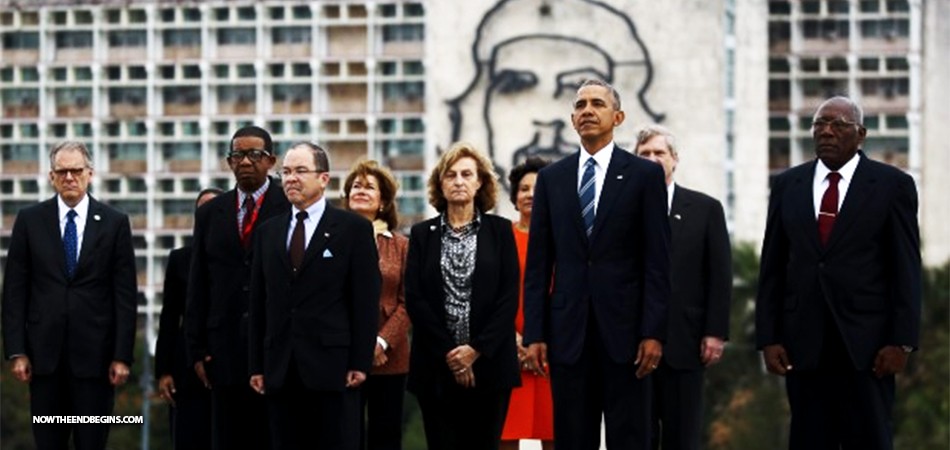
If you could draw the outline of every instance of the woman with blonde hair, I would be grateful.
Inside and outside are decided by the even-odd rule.
[[[496,176],[491,163],[484,154],[468,144],[458,142],[442,155],[428,181],[429,202],[440,214],[412,227],[406,269],[406,304],[414,328],[408,389],[417,396],[422,413],[429,450],[497,450],[512,388],[520,383],[514,333],[515,316],[518,305],[518,259],[510,220],[488,213],[495,205],[498,193]]]

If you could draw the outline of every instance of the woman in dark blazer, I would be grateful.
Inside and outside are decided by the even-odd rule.
[[[518,304],[519,268],[511,221],[487,213],[497,202],[497,182],[491,162],[472,146],[459,142],[443,154],[428,180],[429,202],[441,214],[412,227],[407,261],[405,286],[407,308],[413,327],[408,389],[417,396],[422,413],[429,450],[489,450],[498,448],[511,390],[520,380],[514,332],[514,322]]]
[[[399,223],[395,201],[398,184],[390,171],[371,160],[362,160],[354,166],[344,182],[344,201],[346,208],[361,215],[373,223],[379,258],[379,268],[382,278],[382,285],[379,305],[378,332],[372,371],[361,387],[361,401],[365,414],[359,414],[367,422],[361,428],[361,450],[398,450],[402,448],[403,402],[409,363],[409,319],[405,308],[404,287],[404,273],[408,239],[395,231]]]

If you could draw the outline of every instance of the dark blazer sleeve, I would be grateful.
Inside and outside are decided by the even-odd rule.
[[[787,182],[787,175],[778,177],[771,189],[767,217],[765,234],[761,253],[759,279],[759,287],[756,299],[755,313],[756,331],[756,345],[759,350],[766,346],[782,342],[781,310],[785,287],[785,266],[788,259],[789,249],[788,241],[781,215],[782,207],[781,202]]]
[[[187,279],[182,280],[179,274],[188,272],[189,268],[181,266],[188,264],[191,250],[190,248],[180,248],[170,252],[165,272],[162,307],[155,356],[155,378],[173,374],[176,347],[179,345],[178,341],[180,334],[181,321],[184,311]]]
[[[671,295],[670,254],[670,234],[665,177],[662,168],[651,162],[645,178],[642,218],[644,260],[643,264],[644,276],[643,309],[640,331],[641,337],[665,341],[668,307]],[[639,157],[630,155],[633,159]]]
[[[23,210],[19,214],[13,226],[7,258],[3,283],[2,316],[2,328],[4,351],[7,359],[15,355],[26,355],[27,292],[29,288],[31,260],[31,245],[29,228],[40,224],[31,224],[30,210]]]
[[[113,361],[122,361],[131,366],[134,357],[134,353],[137,311],[137,297],[138,289],[137,285],[134,252],[131,237],[131,227],[129,219],[125,214],[118,214],[115,219],[118,223],[116,228],[115,241],[113,248],[113,275],[112,279],[114,296],[113,303],[115,318],[115,347]]]
[[[208,262],[204,249],[211,208],[215,202],[211,201],[199,208],[196,212],[193,234],[191,262],[186,297],[186,308],[184,324],[185,330],[187,359],[193,363],[202,360],[208,354],[207,331],[206,326],[210,300],[207,295],[208,285]]]
[[[541,170],[537,175],[532,207],[531,221],[524,279],[524,315],[523,344],[527,346],[532,343],[547,341],[548,324],[547,323],[549,304],[548,298],[551,286],[554,267],[554,246],[550,221],[550,211],[547,184],[547,171]]]
[[[263,342],[267,321],[265,304],[267,293],[265,279],[263,258],[264,252],[264,242],[270,242],[271,229],[281,229],[268,221],[254,233],[252,243],[255,255],[259,256],[253,259],[251,273],[249,303],[248,340],[248,368],[249,376],[264,374],[263,357],[264,347]]]
[[[486,237],[491,236],[491,240],[487,242],[480,236],[479,247],[485,246],[492,255],[489,267],[476,266],[473,282],[473,290],[492,285],[481,280],[482,274],[498,278],[496,292],[488,292],[483,295],[473,293],[473,297],[484,301],[490,305],[489,315],[482,326],[472,338],[470,345],[484,356],[492,357],[499,348],[511,342],[514,330],[513,326],[518,307],[518,295],[520,270],[518,261],[517,250],[510,221],[499,217],[485,215],[485,223],[490,226],[490,233],[486,233]]]
[[[896,345],[907,345],[917,348],[919,340],[922,288],[922,278],[919,229],[917,219],[918,202],[916,187],[912,178],[905,174],[899,173],[895,198],[890,208],[888,221],[890,232],[887,237],[889,249],[893,263],[890,270],[893,275],[893,304],[892,317],[893,329],[889,344]]]
[[[704,262],[708,270],[707,303],[707,310],[705,328],[705,336],[712,336],[728,339],[729,333],[730,306],[732,294],[732,259],[730,242],[723,209],[721,203],[709,197],[709,213],[705,236],[708,260]]]
[[[349,218],[348,228],[351,234],[352,256],[347,274],[350,278],[349,287],[349,296],[352,302],[351,327],[352,332],[349,361],[348,366],[349,370],[357,370],[368,374],[371,370],[378,328],[379,300],[381,289],[381,277],[378,267],[378,254],[371,222],[352,214],[346,214]]]

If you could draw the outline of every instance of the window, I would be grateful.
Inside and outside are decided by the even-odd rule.
[[[306,6],[294,6],[292,9],[292,14],[294,19],[301,20],[308,20],[312,18],[312,13],[310,7]]]
[[[121,67],[117,66],[110,66],[105,69],[107,79],[115,81],[121,79]]]
[[[147,130],[146,126],[144,122],[127,122],[127,134],[131,137],[139,137],[147,135]]]
[[[272,40],[274,45],[285,44],[290,44],[311,43],[311,29],[308,27],[283,27],[281,28],[274,28],[272,31]]]
[[[88,88],[60,88],[55,90],[56,105],[73,105],[79,107],[86,107],[91,105],[92,91]]]
[[[408,100],[410,101],[423,99],[424,95],[424,82],[401,82],[399,83],[389,83],[383,84],[383,95],[385,100]]]
[[[195,65],[187,65],[183,67],[183,77],[186,79],[201,79],[201,72],[199,66]]]
[[[36,67],[25,67],[21,69],[21,80],[24,82],[35,82],[39,80],[39,73]]]
[[[885,117],[885,124],[888,129],[908,129],[908,121],[906,116],[902,115],[889,115]]]
[[[12,105],[29,106],[34,106],[38,105],[39,93],[37,89],[4,89],[0,97],[5,105],[14,106]]]
[[[162,144],[162,153],[163,157],[166,161],[177,160],[201,160],[201,144],[196,142],[177,142],[175,143],[168,143]]]
[[[225,79],[229,78],[230,74],[230,67],[225,64],[223,65],[218,65],[214,66],[215,77],[218,78]]]
[[[215,20],[220,21],[224,21],[224,22],[228,21],[230,16],[230,12],[229,8],[225,7],[218,7],[220,8],[215,8],[214,13]]]
[[[422,61],[408,61],[404,63],[404,75],[424,75],[424,67]]]
[[[252,45],[256,43],[256,34],[254,28],[232,28],[230,29],[219,29],[217,32],[217,40],[219,45]]]
[[[308,135],[311,133],[309,120],[304,120],[291,121],[292,133],[298,135]]]
[[[61,123],[51,124],[51,131],[54,137],[61,138],[65,138],[67,134],[67,129],[66,125]]]
[[[418,118],[412,119],[405,119],[403,122],[403,131],[406,133],[425,133],[425,128],[423,120]]]
[[[800,61],[800,67],[803,72],[820,72],[820,60],[813,58],[807,58]]]
[[[220,86],[217,88],[218,100],[222,102],[254,102],[256,97],[254,86]]]
[[[769,131],[790,131],[790,125],[788,119],[785,117],[769,117]]]
[[[129,79],[134,80],[143,80],[147,79],[147,72],[144,66],[132,66],[128,68]]]
[[[159,132],[161,136],[166,137],[175,137],[175,124],[172,122],[164,122],[159,124]]]
[[[816,0],[807,0],[801,2],[801,9],[803,13],[808,14],[816,14],[820,13],[820,1]]]
[[[201,130],[198,122],[183,122],[181,125],[182,131],[183,136],[200,136]]]
[[[786,73],[790,72],[790,67],[789,63],[787,59],[783,57],[784,58],[769,58],[769,73]]]
[[[241,64],[237,66],[237,74],[238,78],[254,78],[256,73],[253,64]]]
[[[243,21],[254,21],[256,18],[256,12],[254,7],[248,6],[250,7],[241,7],[237,9],[238,20]]]
[[[379,65],[380,69],[380,73],[383,75],[396,75],[398,71],[398,66],[396,62],[388,61],[384,61]]]
[[[395,4],[383,4],[379,6],[379,13],[382,17],[386,17],[391,18],[397,16],[397,8]]]
[[[185,8],[182,12],[184,21],[193,23],[201,21],[201,11],[197,8]]]
[[[292,75],[295,77],[309,77],[313,74],[311,68],[309,64],[303,64],[299,63],[297,64],[293,64],[292,69]]]
[[[160,16],[160,20],[166,23],[170,23],[175,21],[175,9],[171,8],[161,9]]]
[[[159,69],[161,79],[166,80],[173,80],[175,77],[175,66],[161,66]]]
[[[91,11],[87,10],[75,10],[74,20],[77,25],[88,25],[93,23],[93,19]]]
[[[92,80],[92,72],[91,68],[87,67],[76,67],[74,71],[74,78],[78,81],[88,81]]]
[[[283,64],[272,64],[268,66],[269,72],[271,77],[276,78],[283,78],[285,73],[285,69]]]
[[[887,0],[887,8],[888,12],[908,12],[910,9],[909,2],[905,0]]]
[[[146,101],[146,88],[109,88],[108,91],[109,103],[113,105],[118,104],[145,105]]]
[[[88,123],[73,123],[73,132],[76,137],[92,137],[92,126]]]
[[[418,3],[405,3],[404,6],[404,15],[407,17],[424,17],[424,9],[422,4]]]
[[[275,85],[273,88],[273,100],[276,102],[282,102],[287,101],[292,103],[303,102],[309,102],[311,99],[311,85]]]
[[[789,15],[791,12],[791,7],[790,2],[786,1],[768,1],[769,14],[776,15]]]
[[[849,2],[846,0],[829,0],[827,4],[828,10],[830,13],[834,13],[847,14],[849,11]]]
[[[4,49],[8,50],[39,49],[39,36],[37,32],[8,32],[3,34],[3,45]]]
[[[875,56],[871,58],[861,58],[859,61],[859,67],[861,71],[866,71],[875,72],[879,70],[879,60]]]
[[[129,22],[133,24],[139,24],[146,23],[147,19],[147,15],[144,9],[130,9],[128,12],[129,18]]]
[[[404,24],[400,25],[383,25],[383,42],[401,42],[416,41],[420,42],[424,40],[424,27],[420,24]]]
[[[270,18],[273,20],[283,20],[285,16],[285,11],[282,6],[273,7],[269,8]]]
[[[55,39],[56,47],[60,49],[75,48],[92,48],[93,37],[91,32],[81,31],[63,31],[55,33]]]
[[[879,11],[880,7],[880,0],[860,0],[860,11],[864,13],[875,13]]]
[[[162,89],[163,98],[165,103],[176,103],[195,104],[200,103],[201,96],[200,91],[200,87],[166,87]]]
[[[21,137],[26,138],[35,138],[39,136],[38,126],[35,124],[24,124],[20,126],[20,133]]]
[[[846,59],[842,57],[834,57],[836,58],[831,58],[826,61],[828,71],[837,72],[848,72],[848,63]]]
[[[142,143],[111,143],[106,146],[110,159],[117,160],[146,160],[147,151],[146,144]]]
[[[0,69],[0,81],[8,82],[12,82],[14,77],[14,73],[13,68],[9,67],[4,68]]]
[[[164,30],[162,36],[165,47],[174,47],[179,46],[184,47],[201,46],[201,35],[200,30],[190,30]]]
[[[909,65],[907,59],[904,57],[890,57],[886,59],[885,63],[887,71],[909,71]]]
[[[132,178],[128,179],[129,191],[135,193],[142,193],[147,192],[147,186],[145,180],[141,178]]]

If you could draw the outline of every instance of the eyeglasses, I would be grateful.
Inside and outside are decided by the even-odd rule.
[[[79,168],[64,168],[52,170],[52,171],[58,178],[65,179],[68,175],[72,175],[73,178],[77,178],[85,173],[86,167]]]
[[[326,172],[321,170],[307,168],[305,167],[298,167],[294,168],[283,168],[280,173],[281,178],[284,179],[294,176],[301,178],[306,176],[309,174],[318,174]]]
[[[812,130],[821,130],[826,126],[830,125],[834,131],[841,132],[848,130],[852,126],[858,125],[857,122],[848,121],[840,117],[832,120],[824,118],[815,119],[812,123]]]
[[[227,156],[228,161],[233,164],[237,164],[241,162],[247,157],[253,163],[259,162],[266,156],[270,154],[267,151],[259,149],[247,151],[232,151]]]

